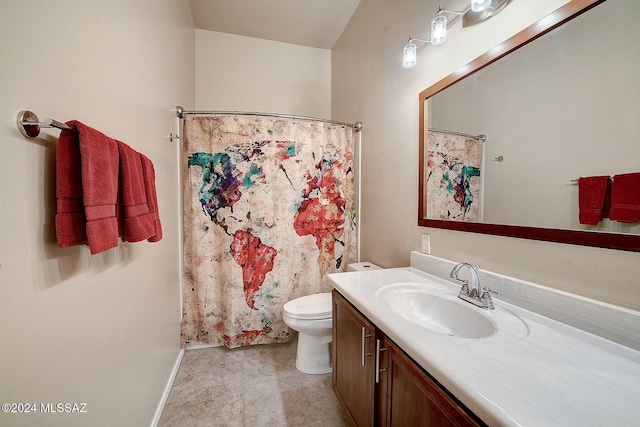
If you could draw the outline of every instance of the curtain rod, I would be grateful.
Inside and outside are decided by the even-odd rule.
[[[487,138],[486,135],[472,135],[464,133],[453,131],[437,129],[432,128],[428,128],[428,131],[438,133],[450,134],[454,135],[461,136],[477,140],[478,141],[485,142]]]
[[[348,123],[325,119],[311,117],[271,113],[252,112],[230,111],[186,111],[182,106],[176,106],[175,111],[178,118],[183,119],[185,114],[202,115],[235,115],[256,116],[260,116],[292,119],[296,120],[315,121],[320,121],[337,125],[340,125],[354,128],[357,133],[362,130],[362,122]]]

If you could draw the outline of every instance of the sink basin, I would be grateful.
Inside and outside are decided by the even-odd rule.
[[[443,285],[419,283],[401,283],[385,286],[377,291],[376,298],[384,307],[403,319],[419,326],[441,334],[463,338],[477,339],[493,337],[503,328],[511,338],[522,338],[528,334],[528,329],[518,317],[498,307],[494,310],[486,310],[475,306],[458,298],[456,291]]]

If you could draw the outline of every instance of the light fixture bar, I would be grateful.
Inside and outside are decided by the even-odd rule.
[[[417,42],[426,44],[430,44],[431,43],[430,40],[426,40],[415,38],[411,38],[410,37],[409,42]]]
[[[430,40],[415,39],[410,37],[408,43],[404,46],[403,63],[404,68],[410,68],[415,66],[417,61],[417,47],[413,42],[415,41],[427,44],[439,45],[445,43],[447,38],[447,30],[461,18],[463,18],[463,27],[475,24],[481,22],[498,13],[505,7],[509,0],[470,0],[467,7],[461,11],[446,9],[439,7],[435,17],[431,22],[431,27]],[[456,16],[449,21],[444,14],[452,14]]]
[[[439,8],[436,15],[438,16],[444,14],[442,13],[447,13],[454,14],[457,16],[448,22],[447,29],[460,19],[470,10],[470,6],[466,7],[463,11],[457,11],[446,9],[439,7]]]

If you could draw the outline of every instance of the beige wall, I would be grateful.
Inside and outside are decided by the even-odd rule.
[[[331,51],[278,42],[203,30],[196,30],[196,109],[206,110],[243,111],[277,113],[324,118],[331,118]]]
[[[428,46],[418,52],[418,65],[412,69],[404,69],[401,64],[402,48],[409,37],[429,38],[428,24],[440,4],[434,0],[402,0],[391,2],[384,0],[367,0],[362,2],[332,52],[332,113],[334,120],[363,121],[362,146],[362,183],[361,258],[387,267],[408,265],[410,250],[419,250],[421,233],[431,234],[432,254],[453,260],[479,264],[482,268],[631,308],[640,309],[640,291],[637,284],[639,254],[635,253],[417,227],[418,93],[468,62],[564,4],[567,0],[548,0],[532,2],[511,2],[501,14],[481,24],[464,29],[458,24],[451,29],[448,42],[441,46]]]
[[[194,60],[195,32],[187,3],[170,0],[131,0],[89,1],[35,0],[26,2],[6,1],[0,5],[0,114],[2,118],[0,152],[0,299],[0,402],[87,403],[86,414],[0,414],[0,425],[23,426],[149,426],[179,353],[179,264],[178,147],[164,136],[176,131],[176,117],[170,110],[177,103],[194,104]],[[16,114],[22,109],[31,109],[42,119],[49,117],[62,121],[78,119],[146,154],[155,163],[159,205],[164,234],[162,242],[126,244],[92,257],[87,247],[58,248],[55,239],[55,153],[58,130],[45,130],[38,139],[28,140],[20,135],[15,125]]]
[[[363,178],[362,257],[386,267],[408,265],[410,249],[419,249],[421,232],[431,233],[434,255],[481,264],[483,268],[639,309],[640,293],[636,289],[637,254],[417,227],[418,93],[466,62],[563,4],[566,0],[514,2],[498,16],[471,29],[453,29],[447,45],[422,49],[416,69],[402,69],[400,51],[409,35],[428,38],[427,24],[439,5],[433,0],[364,0],[333,52],[202,31],[194,31],[187,3],[165,0],[61,1],[34,0],[29,2],[4,2],[0,7],[0,110],[4,125],[0,145],[0,186],[4,200],[0,207],[0,402],[87,402],[87,414],[0,414],[0,425],[95,425],[149,425],[179,351],[179,257],[178,146],[168,142],[164,135],[176,131],[176,119],[169,109],[178,104],[186,108],[264,111],[363,121]],[[57,249],[54,238],[55,189],[54,184],[55,142],[60,131],[46,130],[36,141],[23,138],[14,126],[15,114],[26,107],[42,118],[79,119],[147,154],[155,163],[164,239],[158,243],[123,244],[107,253],[91,256],[87,248]]]

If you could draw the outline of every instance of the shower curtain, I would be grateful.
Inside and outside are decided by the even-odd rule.
[[[290,341],[292,333],[282,320],[283,305],[288,301],[309,294],[330,291],[330,286],[322,280],[326,274],[344,270],[347,264],[356,261],[356,228],[353,159],[353,129],[321,122],[254,116],[216,116],[200,117],[187,115],[184,120],[183,170],[184,198],[184,242],[183,308],[181,347],[202,344],[220,344],[230,347]]]
[[[457,221],[477,222],[482,220],[481,198],[482,188],[481,174],[484,158],[484,143],[471,137],[453,134],[443,133],[429,129],[428,133],[427,152],[426,218],[431,219]]]

